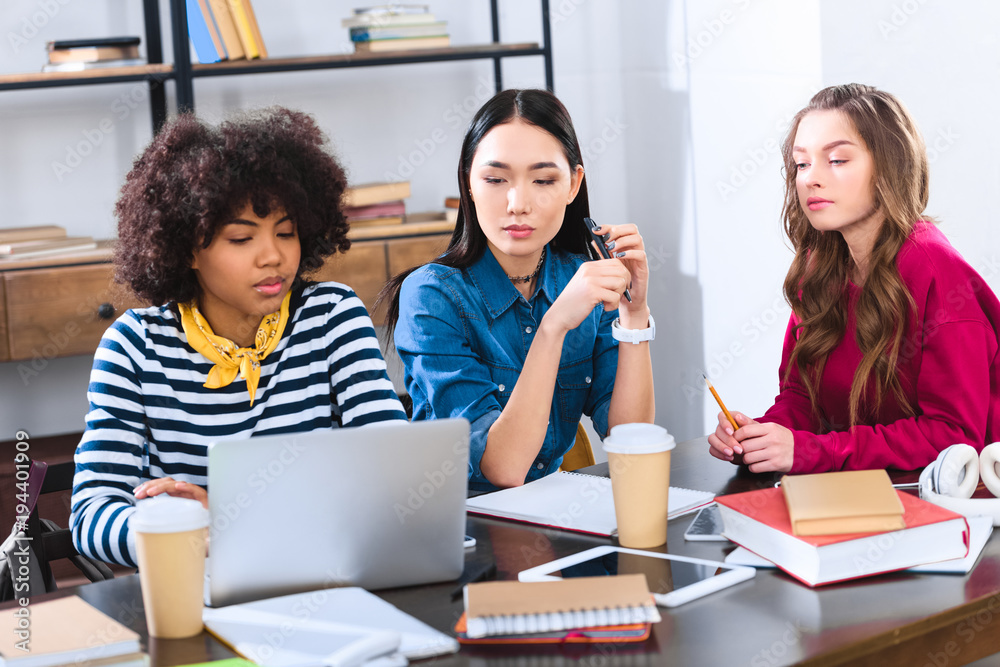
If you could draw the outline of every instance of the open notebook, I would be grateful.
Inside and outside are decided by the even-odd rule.
[[[561,529],[607,536],[616,535],[617,529],[610,478],[572,472],[561,471],[521,486],[498,491],[468,499],[466,505],[468,512],[527,522]],[[670,486],[668,503],[668,518],[674,518],[708,504],[715,498],[712,493]]]

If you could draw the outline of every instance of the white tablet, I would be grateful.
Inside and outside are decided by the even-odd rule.
[[[520,581],[548,581],[562,578],[640,573],[645,574],[648,585],[658,605],[668,607],[674,607],[754,577],[755,569],[751,567],[732,565],[720,562],[608,545],[594,548],[520,572],[518,577]]]

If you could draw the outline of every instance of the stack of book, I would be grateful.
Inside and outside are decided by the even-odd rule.
[[[53,41],[47,43],[48,62],[43,67],[43,72],[81,71],[89,69],[133,66],[146,64],[145,59],[141,58],[138,49],[140,42],[140,37],[122,37]]]
[[[91,236],[68,236],[64,228],[54,225],[38,226],[0,229],[0,262],[42,257],[48,257],[71,254],[95,249],[97,244]]]
[[[464,589],[465,611],[454,628],[459,641],[466,644],[545,643],[610,643],[643,641],[650,636],[651,623],[662,620],[643,574],[588,577],[544,582],[497,581],[468,584]]]
[[[403,222],[406,214],[405,199],[411,195],[410,181],[370,183],[349,187],[344,196],[344,212],[351,227],[397,225]]]
[[[353,15],[342,20],[342,26],[348,29],[356,52],[376,52],[441,48],[448,47],[450,43],[446,21],[438,21],[430,11],[428,5],[412,4],[390,4],[357,9],[353,10]]]
[[[894,488],[884,470],[825,473],[783,478],[782,489],[768,488],[716,498],[725,525],[723,535],[740,546],[773,564],[810,587],[905,569],[920,565],[965,558],[969,553],[970,529],[965,517]]]
[[[186,0],[189,37],[200,63],[212,63],[228,60],[267,58],[268,54],[250,0]]]

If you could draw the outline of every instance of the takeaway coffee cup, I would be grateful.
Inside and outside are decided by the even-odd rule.
[[[136,539],[141,590],[149,635],[160,638],[181,638],[196,635],[202,631],[202,619],[207,527],[209,523],[209,514],[199,501],[162,495],[146,500],[139,501],[135,512],[130,520]]]
[[[619,541],[622,546],[634,548],[648,548],[666,544],[671,451],[675,446],[674,438],[663,428],[652,424],[634,423],[614,426],[604,441],[603,447],[608,456]]]

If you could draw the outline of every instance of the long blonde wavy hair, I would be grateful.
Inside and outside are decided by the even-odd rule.
[[[907,323],[915,309],[914,300],[900,277],[896,256],[918,220],[928,219],[922,215],[928,200],[928,163],[925,144],[908,110],[893,96],[868,85],[852,84],[829,87],[817,93],[794,118],[782,148],[786,186],[782,215],[785,231],[796,253],[784,282],[784,295],[800,321],[795,332],[798,338],[785,372],[784,383],[795,366],[810,397],[814,414],[821,417],[816,394],[828,355],[845,336],[847,325],[847,289],[853,262],[847,245],[841,233],[822,233],[813,228],[806,217],[796,189],[797,169],[792,150],[799,123],[811,111],[838,110],[848,117],[874,160],[873,189],[875,210],[884,216],[869,258],[868,272],[856,306],[856,339],[863,356],[854,376],[849,398],[851,428],[863,417],[875,415],[890,392],[908,415],[914,414],[896,373]],[[868,403],[868,386],[874,390],[874,404]]]

